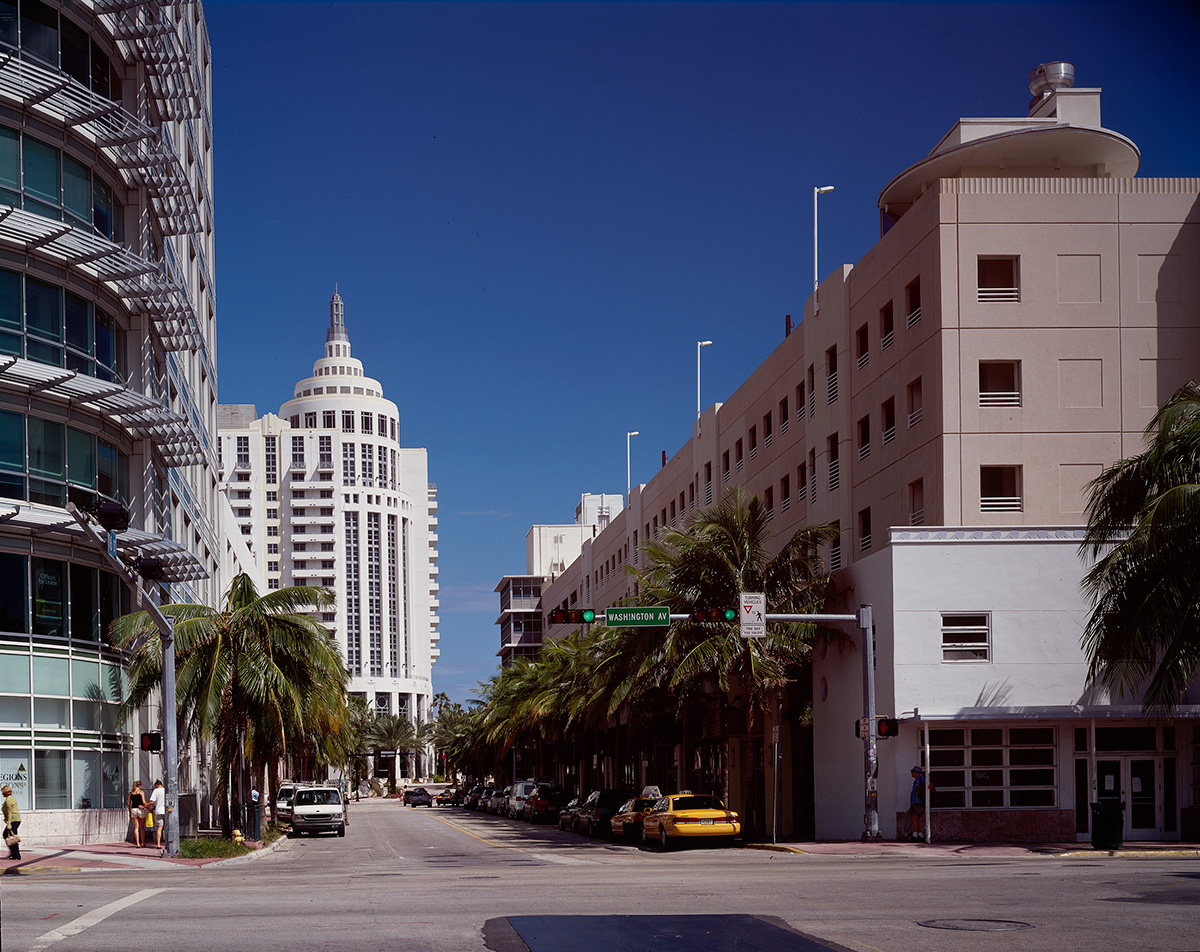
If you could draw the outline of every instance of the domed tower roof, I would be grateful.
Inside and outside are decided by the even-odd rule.
[[[330,327],[327,333],[327,343],[335,341],[343,341],[348,342],[349,339],[345,328],[344,307],[343,301],[335,288],[335,292],[331,300],[330,309]]]

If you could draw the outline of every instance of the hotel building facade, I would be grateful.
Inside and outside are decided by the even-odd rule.
[[[258,417],[252,405],[221,405],[219,429],[222,488],[228,495],[238,533],[265,569],[267,589],[296,585],[325,586],[336,591],[336,607],[320,619],[335,633],[349,669],[349,694],[366,698],[376,713],[403,714],[416,724],[431,720],[431,669],[439,654],[437,492],[428,479],[427,450],[401,447],[399,408],[384,397],[381,382],[365,375],[362,361],[352,356],[341,296],[333,294],[324,352],[278,413]]]
[[[907,832],[911,765],[927,764],[932,785],[932,835],[944,839],[1068,840],[1090,836],[1092,802],[1122,802],[1126,838],[1170,840],[1200,834],[1200,688],[1170,718],[1148,719],[1137,696],[1113,697],[1089,680],[1080,638],[1089,608],[1080,586],[1087,486],[1108,465],[1143,449],[1143,429],[1167,396],[1200,373],[1200,179],[1141,179],[1135,143],[1101,125],[1099,89],[1075,88],[1069,63],[1031,73],[1032,102],[1025,118],[960,120],[927,157],[896,176],[880,195],[881,239],[861,260],[824,278],[799,324],[726,402],[705,409],[687,442],[648,484],[633,488],[625,508],[541,594],[544,608],[575,603],[601,609],[632,593],[625,563],[637,564],[639,546],[739,484],[765,500],[779,545],[805,524],[835,523],[842,536],[822,553],[833,571],[830,612],[872,605],[877,713],[901,718],[900,735],[878,743],[877,804],[881,834],[890,838]],[[731,789],[740,797],[747,768],[761,775],[753,802],[732,804],[754,818],[778,817],[782,834],[855,839],[865,832],[868,803],[865,751],[853,728],[864,712],[863,644],[851,627],[850,641],[816,648],[811,697],[791,690],[757,737],[734,752]],[[701,788],[716,775],[716,718],[704,717],[685,733],[601,764],[606,782]],[[768,740],[778,726],[782,758],[774,771]],[[810,702],[813,728],[796,726]]]

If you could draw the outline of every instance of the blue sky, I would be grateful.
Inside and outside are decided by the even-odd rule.
[[[213,50],[219,400],[276,412],[322,352],[330,296],[338,285],[355,354],[401,410],[403,445],[426,447],[440,505],[441,658],[434,669],[434,688],[462,702],[496,669],[499,576],[525,572],[524,536],[532,523],[571,522],[580,492],[624,492],[626,430],[641,431],[631,444],[633,482],[645,482],[689,438],[695,414],[695,346],[703,338],[703,404],[724,400],[780,342],[786,314],[800,316],[812,282],[812,187],[836,186],[820,203],[820,275],[860,258],[878,239],[878,193],[896,173],[925,156],[959,116],[1024,116],[1029,69],[1060,58],[1076,63],[1077,85],[1103,87],[1103,122],[1141,147],[1143,176],[1200,176],[1200,80],[1192,49],[1200,21],[1193,3],[459,3],[208,3],[205,8]]]

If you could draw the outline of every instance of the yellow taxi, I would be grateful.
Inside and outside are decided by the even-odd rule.
[[[660,797],[644,796],[638,796],[625,801],[612,817],[610,821],[612,835],[613,839],[623,839],[628,841],[640,839],[643,815],[651,809]]]
[[[664,850],[670,849],[674,842],[701,838],[729,843],[740,833],[740,823],[736,812],[728,811],[720,797],[684,792],[660,797],[642,819],[642,841],[646,844],[658,842]]]

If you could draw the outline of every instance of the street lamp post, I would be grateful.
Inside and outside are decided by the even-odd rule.
[[[833,186],[813,187],[813,267],[814,281],[813,310],[814,316],[819,310],[819,300],[818,293],[819,281],[818,258],[818,196],[829,193],[835,190]]]
[[[699,420],[701,413],[700,367],[700,358],[701,348],[709,346],[713,343],[710,339],[703,341],[697,341],[696,374],[696,392],[697,420]]]
[[[630,437],[640,435],[638,431],[627,431],[626,438],[627,483],[626,494],[626,505],[628,505],[628,500],[631,487],[630,452]]]
[[[67,511],[81,527],[109,564],[134,592],[140,605],[144,598],[147,602],[146,611],[159,630],[162,650],[163,742],[166,805],[165,854],[173,857],[179,854],[180,836],[178,812],[178,751],[174,633],[172,620],[164,615],[158,607],[145,596],[139,581],[115,552],[115,544],[110,546],[109,539],[99,533],[83,513],[71,501],[66,504]]]

